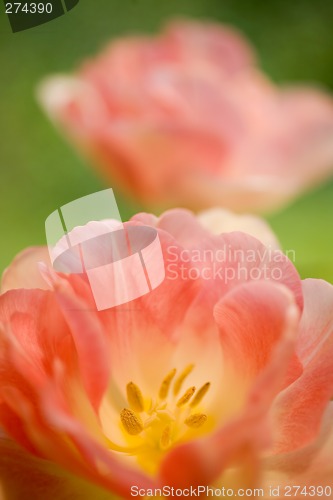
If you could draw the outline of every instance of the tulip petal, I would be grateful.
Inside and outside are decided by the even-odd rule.
[[[144,488],[152,487],[153,481],[143,473],[120,460],[117,454],[107,449],[106,443],[102,444],[93,439],[80,423],[67,412],[61,408],[61,404],[56,387],[50,385],[47,391],[42,394],[42,410],[44,417],[52,429],[56,430],[60,433],[64,433],[71,440],[79,454],[81,465],[78,469],[78,473],[89,479],[98,484],[116,493],[124,498],[130,498],[130,488],[132,484],[136,484]],[[60,454],[55,460],[62,465],[62,459]],[[73,470],[75,473],[75,466]]]
[[[220,233],[239,231],[249,234],[260,240],[267,247],[274,249],[279,249],[280,245],[275,235],[266,222],[261,218],[250,215],[237,215],[227,210],[220,208],[212,208],[198,214],[198,219],[201,225],[210,230],[214,234],[222,234]]]
[[[199,242],[200,240],[209,238],[211,234],[208,230],[201,226],[197,219],[191,211],[184,209],[172,209],[163,213],[161,217],[155,220],[154,226],[169,233],[177,240],[177,244],[186,248],[190,247]],[[140,213],[132,219],[140,221],[143,223],[148,223],[151,221],[150,214]]]
[[[215,306],[214,315],[219,328],[220,336],[226,364],[231,363],[235,373],[249,382],[262,371],[269,362],[275,347],[280,340],[285,328],[285,311],[293,301],[293,294],[284,286],[259,281],[241,285],[233,289]],[[302,367],[295,356],[294,363],[294,377],[299,376],[302,372]],[[288,384],[294,381],[289,379]]]
[[[11,289],[26,288],[33,288],[48,289],[49,287],[42,277],[38,267],[38,262],[44,262],[50,266],[50,261],[47,247],[31,247],[18,254],[8,268],[4,271],[1,282],[1,294]]]
[[[232,28],[216,24],[177,20],[167,25],[159,36],[124,37],[112,42],[101,54],[81,66],[74,77],[53,76],[40,86],[39,97],[48,114],[107,177],[145,203],[156,207],[188,206],[195,210],[221,205],[240,212],[272,211],[291,201],[298,194],[328,177],[332,171],[333,104],[331,99],[318,89],[308,90],[300,88],[281,90],[266,77],[257,66],[253,49],[243,37]]]
[[[110,356],[113,376],[123,389],[129,381],[134,378],[136,382],[154,391],[161,380],[169,369],[170,358],[182,335],[181,325],[193,301],[198,293],[199,283],[184,281],[180,270],[181,266],[188,268],[191,263],[183,261],[181,254],[182,248],[177,241],[165,231],[158,229],[158,233],[164,261],[159,264],[165,266],[165,279],[159,286],[145,295],[125,304],[100,312],[99,317],[110,336]],[[168,256],[171,248],[176,260],[172,266],[168,266]]]
[[[292,484],[307,487],[319,486],[318,494],[320,494],[320,489],[331,485],[330,479],[333,474],[333,464],[331,458],[333,442],[333,428],[332,424],[333,408],[333,404],[330,403],[323,417],[320,432],[315,440],[300,448],[284,453],[268,456],[263,461],[263,486],[267,488],[267,492],[270,486],[280,487],[280,491],[284,491],[287,486]],[[332,495],[327,494],[330,499]]]
[[[78,361],[87,393],[95,409],[97,410],[109,382],[110,370],[110,365],[107,353],[108,346],[104,331],[95,311],[91,311],[85,302],[76,296],[67,281],[59,279],[55,287],[55,291],[58,302],[64,316],[70,328],[77,351],[78,355]]]
[[[33,498],[36,500],[67,500],[70,498],[79,498],[83,500],[88,500],[92,498],[99,500],[111,500],[110,492],[109,492],[84,480],[69,474],[48,461],[37,459],[18,447],[13,441],[4,436],[0,438],[0,496],[1,500],[11,500],[25,498]]]
[[[249,467],[248,454],[258,457],[259,452],[270,444],[270,437],[268,413],[273,400],[284,385],[288,370],[294,353],[295,341],[299,319],[299,313],[290,294],[286,294],[285,288],[275,285],[262,283],[258,284],[245,285],[243,289],[239,287],[240,296],[244,295],[244,289],[248,287],[255,301],[254,290],[261,286],[267,291],[267,301],[264,293],[262,297],[263,303],[269,304],[269,299],[274,295],[280,306],[280,314],[286,322],[277,322],[275,312],[273,312],[273,318],[279,327],[280,339],[272,350],[270,361],[259,374],[249,392],[247,401],[237,417],[232,419],[207,437],[177,447],[169,453],[162,464],[161,469],[160,481],[166,484],[173,484],[179,487],[187,487],[191,485],[208,485],[217,480],[228,467],[238,467],[242,470],[246,463],[249,476],[242,482],[246,487],[255,485],[258,478],[258,470]],[[268,313],[272,313],[272,309],[268,309]],[[242,480],[240,475],[240,485]]]
[[[207,59],[223,68],[226,73],[232,74],[253,65],[254,61],[254,54],[249,45],[236,30],[228,27],[212,23],[203,24],[198,22],[183,21],[173,22],[167,26],[165,33],[170,42],[176,44],[186,57],[195,59],[197,58]]]
[[[303,365],[303,374],[298,380],[279,395],[273,411],[276,433],[276,452],[284,453],[304,446],[316,438],[319,432],[323,415],[333,394],[333,373],[332,368],[333,346],[333,286],[321,280],[305,280],[303,284],[305,307],[301,323],[301,331],[299,339],[298,353]]]
[[[2,422],[8,432],[31,452],[52,460],[69,470],[118,493],[125,498],[129,497],[130,479],[134,478],[138,484],[151,484],[145,476],[118,462],[117,457],[110,454],[100,430],[95,433],[93,425],[85,428],[88,407],[84,407],[81,400],[79,408],[75,408],[75,403],[79,401],[78,394],[74,395],[69,391],[73,382],[70,378],[71,374],[66,358],[65,372],[62,368],[60,359],[54,359],[53,365],[44,367],[37,348],[34,359],[25,358],[25,351],[22,344],[24,337],[23,326],[30,337],[30,347],[44,340],[40,337],[45,331],[38,316],[42,311],[44,320],[47,309],[51,305],[51,313],[58,309],[56,304],[50,292],[39,290],[12,290],[1,297],[2,318],[7,314],[13,328],[13,345],[5,346],[4,357],[1,361],[0,413]],[[80,300],[73,295],[68,282],[60,278],[57,282],[55,294],[72,331],[79,357],[86,357],[84,342],[89,338],[89,330],[99,334],[96,315],[89,317]],[[85,371],[81,370],[88,383],[87,392],[91,391],[92,404],[98,404],[105,384],[103,372],[99,381],[97,370],[86,361]],[[37,317],[33,324],[26,319],[17,325],[17,308],[15,314],[15,298],[22,315],[26,306],[32,318]],[[95,338],[90,347],[94,345],[98,348],[98,343]],[[24,379],[25,373],[30,373],[29,379]],[[52,326],[61,328],[59,321]],[[58,432],[58,438],[54,439],[54,432]],[[82,338],[78,338],[78,332],[82,333]],[[51,340],[45,338],[45,345]],[[81,390],[79,384],[75,390]],[[67,328],[63,334],[69,333]],[[75,316],[78,311],[80,317]],[[69,440],[74,444],[74,449]]]

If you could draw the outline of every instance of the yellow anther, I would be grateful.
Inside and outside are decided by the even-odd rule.
[[[161,436],[160,441],[160,448],[164,450],[166,449],[170,446],[171,442],[171,429],[170,425],[167,425],[164,429]]]
[[[175,381],[173,391],[175,396],[178,395],[178,394],[181,389],[183,383],[186,378],[191,372],[193,370],[194,366],[195,365],[191,364],[187,366]]]
[[[126,387],[127,391],[127,398],[130,408],[135,411],[140,412],[144,411],[144,400],[141,391],[137,385],[132,382],[129,382]]]
[[[185,423],[188,427],[192,428],[196,428],[195,429],[200,427],[206,422],[207,418],[208,417],[204,414],[198,414],[193,414],[186,418]]]
[[[121,411],[120,415],[121,421],[127,433],[131,435],[137,435],[142,432],[143,428],[142,422],[141,421],[139,417],[135,415],[135,413],[131,410],[126,408]]]
[[[191,398],[193,395],[195,391],[195,387],[190,387],[176,403],[177,407],[181,407],[185,405]]]
[[[210,382],[207,382],[200,388],[191,402],[190,406],[193,407],[197,406],[202,400],[208,391],[210,387]]]
[[[198,385],[199,391],[194,385],[191,372],[195,369],[195,364],[189,364],[176,372],[176,368],[169,371],[157,387],[157,391],[151,394],[146,394],[130,379],[126,386],[126,391],[124,396],[128,398],[118,418],[118,424],[121,428],[123,437],[127,446],[123,446],[112,441],[108,440],[109,449],[115,451],[136,457],[139,465],[144,467],[145,471],[150,474],[155,474],[163,457],[172,447],[190,439],[197,435],[199,437],[210,429],[210,419],[209,414],[204,408],[202,401],[211,386],[210,382]],[[108,424],[108,414],[104,413],[103,417]]]
[[[169,389],[172,381],[176,373],[176,369],[172,369],[168,374],[163,380],[159,390],[159,398],[163,400],[164,398],[165,400],[168,395]]]

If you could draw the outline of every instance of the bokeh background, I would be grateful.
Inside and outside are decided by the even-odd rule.
[[[333,93],[333,2],[325,0],[268,0],[154,0],[80,0],[79,5],[66,15],[44,25],[12,35],[2,2],[0,16],[0,136],[1,140],[0,163],[0,274],[17,252],[29,245],[45,244],[44,221],[54,209],[74,199],[104,188],[105,184],[83,159],[79,157],[47,120],[35,100],[35,90],[39,81],[49,73],[69,72],[86,57],[94,54],[113,37],[140,32],[155,33],[167,19],[182,16],[203,19],[210,19],[232,24],[244,32],[257,49],[262,67],[274,81],[283,83],[304,82],[318,85]],[[333,180],[299,199],[286,209],[267,218],[278,236],[284,249],[294,249],[296,257],[296,265],[303,277],[320,277],[333,282]],[[142,208],[116,193],[122,218],[125,220]]]

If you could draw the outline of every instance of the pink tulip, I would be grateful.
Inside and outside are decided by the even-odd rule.
[[[225,232],[213,235],[212,220],[217,217],[201,217],[203,224],[191,213],[180,209],[167,212],[159,218],[141,213],[124,225],[148,225],[157,229],[163,250],[166,275],[164,282],[152,292],[129,303],[104,311],[96,311],[86,276],[58,274],[49,266],[47,248],[29,249],[18,256],[4,274],[0,299],[0,422],[4,432],[0,437],[0,484],[5,499],[90,499],[129,498],[139,490],[148,496],[162,487],[184,489],[201,487],[228,488],[236,498],[239,489],[263,488],[264,498],[270,498],[270,488],[297,485],[308,488],[331,487],[333,474],[333,427],[331,398],[333,393],[333,286],[321,280],[301,281],[292,263],[277,248],[262,243],[269,235],[269,229],[251,219],[251,229],[260,239],[243,232]],[[224,212],[224,225],[229,226]]]
[[[302,86],[280,88],[260,72],[252,49],[246,40],[233,29],[215,24],[182,21],[170,23],[158,37],[129,37],[114,41],[102,53],[79,68],[73,76],[56,75],[47,79],[40,87],[39,98],[52,120],[59,125],[77,146],[111,181],[134,195],[147,206],[162,207],[185,206],[196,210],[213,206],[225,206],[237,211],[261,212],[278,209],[305,190],[329,177],[333,169],[333,100],[322,91]]]

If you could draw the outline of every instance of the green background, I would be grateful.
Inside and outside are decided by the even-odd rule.
[[[0,222],[1,232],[0,273],[16,253],[27,246],[45,243],[44,220],[55,208],[76,198],[102,189],[105,185],[84,160],[77,155],[46,119],[35,100],[35,88],[39,81],[49,73],[70,72],[83,59],[97,52],[110,38],[135,32],[156,32],[167,19],[178,16],[217,20],[235,25],[244,32],[256,47],[264,70],[277,82],[301,82],[317,83],[333,92],[333,2],[322,0],[285,1],[281,0],[258,1],[242,0],[82,0],[71,12],[47,24],[25,31],[12,34],[2,3],[0,17],[0,65],[1,71],[0,94],[1,109],[0,118],[1,147],[0,158]],[[321,277],[333,282],[333,181],[299,199],[281,213],[268,218],[285,249],[295,249],[296,264],[302,276]],[[124,220],[141,208],[118,196],[121,214]]]

